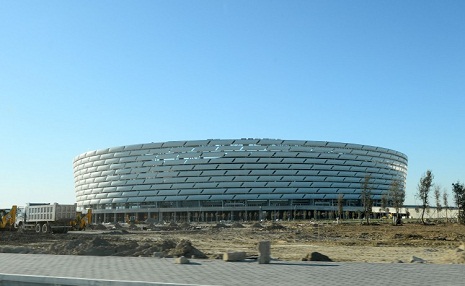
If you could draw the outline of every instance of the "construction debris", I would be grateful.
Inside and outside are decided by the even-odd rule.
[[[302,258],[302,261],[313,261],[328,262],[332,262],[332,260],[327,256],[318,252],[312,252],[308,254],[307,255],[306,257]]]
[[[223,255],[223,260],[229,262],[240,261],[245,260],[247,256],[246,253],[247,252],[238,252],[228,251],[230,252],[225,252]]]
[[[260,241],[258,244],[258,248],[259,254],[258,263],[261,264],[269,264],[271,260],[271,245],[270,241]]]

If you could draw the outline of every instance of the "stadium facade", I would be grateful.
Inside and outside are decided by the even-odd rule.
[[[215,139],[191,141],[176,141],[123,146],[87,152],[76,157],[74,163],[75,190],[78,208],[84,209],[92,208],[95,222],[118,222],[130,220],[142,221],[148,219],[163,221],[196,221],[333,218],[342,202],[344,216],[353,217],[362,209],[361,198],[362,184],[368,176],[374,206],[379,206],[383,196],[387,195],[393,182],[398,181],[404,192],[407,172],[407,156],[399,152],[381,147],[335,142],[244,138],[225,140]]]

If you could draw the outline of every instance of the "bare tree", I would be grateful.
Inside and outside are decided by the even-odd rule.
[[[448,211],[449,207],[448,198],[448,194],[446,190],[443,193],[443,204],[445,211],[446,222],[448,222]]]
[[[396,212],[394,223],[395,225],[399,225],[402,224],[400,211],[403,206],[405,199],[405,192],[402,187],[401,181],[397,180],[394,180],[391,184],[389,191],[389,194]]]
[[[425,174],[422,176],[418,185],[418,191],[417,196],[421,201],[422,205],[422,211],[421,220],[423,224],[426,224],[424,220],[424,216],[426,209],[429,205],[429,194],[433,183],[432,182],[434,177],[431,170],[427,170]]]
[[[387,214],[389,210],[388,205],[388,203],[389,199],[387,194],[383,194],[381,198],[381,208],[384,212],[384,216],[387,217],[388,214]]]
[[[461,224],[465,224],[465,185],[459,182],[452,184],[453,188],[455,202],[457,206],[458,210],[458,219]]]
[[[434,195],[436,203],[436,207],[437,217],[439,220],[439,214],[442,209],[441,198],[441,190],[440,192],[441,187],[438,185],[436,185],[434,189]]]
[[[361,192],[361,200],[366,221],[367,224],[371,224],[370,223],[369,219],[372,212],[373,201],[370,183],[371,176],[370,175],[366,175],[363,182],[361,186],[362,191]]]

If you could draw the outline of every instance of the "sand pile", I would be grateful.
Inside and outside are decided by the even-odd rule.
[[[449,251],[450,252],[446,254],[444,258],[444,261],[448,263],[459,264],[465,264],[465,243],[462,243],[460,246],[454,249]]]

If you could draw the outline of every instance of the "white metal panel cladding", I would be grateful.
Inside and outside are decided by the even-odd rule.
[[[203,199],[216,199],[239,200],[258,198],[269,200],[280,198],[284,199],[315,198],[330,199],[341,194],[348,199],[358,196],[365,176],[371,176],[375,195],[387,193],[393,180],[399,180],[404,188],[407,171],[407,156],[397,151],[379,147],[335,142],[268,139],[249,139],[177,141],[122,146],[87,152],[76,157],[73,164],[76,195],[78,206],[88,207],[92,204],[131,203],[166,201],[197,201]],[[108,194],[104,200],[99,200],[103,193]],[[216,194],[212,198],[205,194]]]

